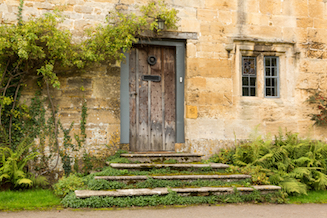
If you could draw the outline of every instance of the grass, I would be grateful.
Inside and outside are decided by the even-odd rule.
[[[60,201],[62,200],[59,197],[55,196],[51,190],[44,190],[40,189],[38,190],[13,191],[1,191],[0,194],[0,210],[8,210],[12,211],[21,210],[48,209],[56,207],[61,207]]]
[[[290,198],[289,203],[294,204],[314,203],[327,203],[327,191],[319,190],[321,191],[310,191],[309,190],[308,195],[291,196],[290,195],[289,200]]]

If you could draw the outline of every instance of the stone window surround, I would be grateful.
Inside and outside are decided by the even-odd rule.
[[[234,61],[233,86],[233,95],[238,97],[242,100],[248,101],[257,100],[277,100],[281,99],[286,98],[287,94],[287,89],[286,85],[287,81],[287,71],[288,73],[296,68],[294,65],[290,66],[290,58],[296,58],[296,55],[301,53],[295,49],[295,42],[290,42],[274,41],[243,38],[239,39],[233,39],[233,43],[227,45],[226,49],[229,54],[229,58]],[[265,97],[264,88],[265,88],[264,79],[264,56],[274,56],[279,57],[279,97]],[[249,56],[257,57],[257,87],[256,96],[242,96],[242,57]]]

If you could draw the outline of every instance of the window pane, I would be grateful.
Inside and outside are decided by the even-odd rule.
[[[271,89],[270,88],[266,88],[266,96],[271,96]]]
[[[272,61],[272,66],[277,66],[277,58],[273,58],[271,59]]]
[[[270,73],[270,68],[266,68],[266,76],[271,76]]]
[[[269,86],[271,86],[271,79],[267,78],[266,79],[266,84],[267,88]]]
[[[276,80],[277,79],[273,78],[270,80],[272,81],[271,84],[272,86],[276,86]]]
[[[250,86],[256,86],[256,78],[251,77],[250,80]]]
[[[277,69],[276,68],[272,68],[271,71],[271,76],[277,76]]]
[[[248,86],[249,84],[248,77],[243,77],[242,80],[242,85],[244,86]]]
[[[254,75],[256,74],[255,69],[255,58],[253,57],[246,57],[248,58],[243,58],[243,75]]]
[[[243,88],[243,96],[249,96],[249,89],[247,88]]]
[[[277,89],[273,88],[272,89],[272,94],[271,92],[272,95],[270,96],[276,96],[275,90]]]
[[[255,96],[255,88],[251,88],[251,96]]]
[[[265,58],[265,66],[271,66],[271,63],[270,58]]]

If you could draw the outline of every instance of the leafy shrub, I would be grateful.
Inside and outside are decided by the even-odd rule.
[[[108,190],[117,189],[121,189],[127,186],[126,185],[126,184],[120,182],[114,181],[109,182],[109,181],[101,179],[99,180],[90,180],[88,183],[88,189],[93,190]]]
[[[234,165],[246,168],[237,170],[241,172],[249,170],[254,170],[252,174],[257,176],[257,181],[252,181],[255,183],[263,184],[267,182],[262,180],[265,173],[269,178],[269,182],[275,185],[279,185],[288,193],[301,193],[306,194],[307,189],[325,190],[327,186],[327,144],[322,142],[309,140],[303,140],[299,139],[297,134],[293,134],[288,132],[284,136],[281,131],[278,136],[275,136],[275,140],[267,140],[265,141],[258,137],[250,143],[241,144],[234,149],[225,150],[220,154],[212,159],[214,161],[220,161],[224,160],[229,161]]]
[[[77,196],[73,193],[68,194],[62,201],[62,203],[65,207],[78,208],[90,207],[91,208],[112,207],[116,206],[117,207],[145,206],[170,205],[178,205],[201,204],[233,203],[248,202],[254,202],[258,203],[262,202],[279,203],[284,203],[286,200],[286,196],[282,192],[278,192],[274,194],[260,195],[258,191],[254,191],[253,193],[245,195],[241,195],[238,193],[227,195],[222,195],[218,196],[214,195],[208,196],[189,196],[183,197],[179,195],[175,192],[171,192],[167,195],[163,196],[157,195],[151,196],[129,197],[92,197],[84,199],[75,198]]]
[[[25,138],[17,147],[15,153],[11,148],[7,147],[0,147],[0,182],[8,182],[15,186],[13,187],[32,186],[33,182],[31,179],[28,179],[26,173],[24,172],[24,168],[29,160],[33,159],[39,154],[36,152],[32,152],[28,153],[28,149],[33,145],[29,142],[30,138]]]
[[[69,193],[74,191],[78,189],[82,189],[85,186],[84,181],[85,181],[84,179],[73,174],[72,174],[67,177],[64,177],[60,179],[57,183],[53,185],[54,191],[55,194],[61,197],[63,197],[67,195]]]

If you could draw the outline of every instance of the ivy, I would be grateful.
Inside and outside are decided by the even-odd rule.
[[[312,118],[310,119],[316,122],[314,124],[318,126],[326,125],[327,123],[327,98],[323,96],[320,92],[316,92],[307,99],[307,102],[314,105],[318,111],[318,113],[313,113],[309,115]]]

